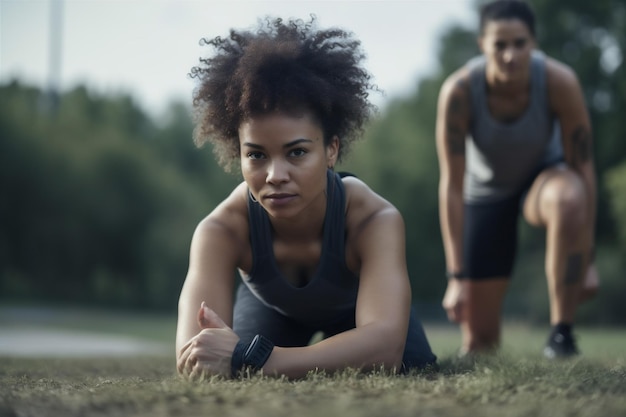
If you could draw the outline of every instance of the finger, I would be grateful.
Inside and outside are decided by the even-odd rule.
[[[206,362],[202,361],[198,361],[193,368],[189,374],[189,379],[194,380],[200,381],[205,380],[212,375],[210,364]]]
[[[185,355],[180,357],[177,363],[178,371],[181,375],[188,375],[195,362],[195,357],[192,357],[190,352],[186,352]]]
[[[460,304],[458,304],[452,309],[453,315],[452,321],[456,323],[460,323],[462,320],[463,312],[462,305]]]
[[[183,373],[183,370],[188,358],[191,353],[192,347],[192,345],[196,337],[194,337],[188,341],[179,351],[177,361],[177,370],[178,368],[179,373]]]
[[[458,321],[457,312],[455,308],[447,308],[446,310],[448,319],[449,321],[454,323],[458,323]]]
[[[201,306],[200,310],[198,314],[198,323],[202,329],[214,328],[221,329],[230,329],[230,327],[221,319],[217,313],[207,306],[203,302]]]

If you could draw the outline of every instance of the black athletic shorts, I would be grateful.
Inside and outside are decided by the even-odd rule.
[[[464,204],[464,219],[463,242],[464,276],[469,279],[476,280],[498,277],[510,277],[514,263],[517,245],[517,227],[522,199],[519,194],[497,202]]]
[[[519,193],[500,201],[483,203],[465,203],[464,210],[463,248],[464,252],[464,277],[473,280],[478,280],[499,277],[510,277],[512,273],[517,249],[518,230],[518,223],[521,211],[529,189],[539,174],[547,168],[563,165],[564,161],[561,156],[554,160],[543,164],[529,177]]]

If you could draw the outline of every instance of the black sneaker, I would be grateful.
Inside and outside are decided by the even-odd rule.
[[[579,353],[575,340],[571,333],[564,333],[556,331],[551,334],[543,351],[544,356],[549,359],[567,358],[578,355]]]

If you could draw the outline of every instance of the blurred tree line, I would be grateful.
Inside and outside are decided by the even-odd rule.
[[[151,118],[127,95],[103,96],[80,87],[52,99],[41,90],[15,81],[0,86],[0,301],[83,304],[174,311],[187,266],[189,244],[195,225],[241,180],[237,175],[225,174],[216,163],[209,148],[195,149],[192,140],[192,122],[188,104],[173,103],[163,117]],[[599,296],[581,310],[581,319],[597,323],[626,323],[626,308],[621,300],[626,291],[622,273],[626,267],[626,128],[623,117],[626,112],[626,2],[622,0],[531,1],[537,13],[539,48],[574,68],[583,86],[594,128],[599,195],[597,260],[602,282]],[[444,317],[439,304],[445,288],[445,268],[437,208],[438,167],[434,137],[437,95],[445,77],[477,53],[476,27],[444,27],[439,45],[438,70],[419,81],[408,98],[394,99],[375,119],[340,169],[350,170],[369,183],[371,187],[394,203],[403,213],[407,227],[407,254],[415,302],[432,317]],[[544,234],[521,223],[522,230],[517,264],[507,304],[507,314],[543,321],[549,316],[543,268]]]
[[[230,190],[238,180],[224,175],[214,162],[209,149],[198,150],[191,141],[192,127],[188,106],[173,103],[164,117],[157,121],[152,120],[127,96],[104,97],[94,95],[83,87],[67,92],[54,101],[37,89],[13,82],[0,88],[0,297],[4,300],[37,300],[81,304],[95,304],[141,308],[174,308],[186,270],[189,244],[194,227]]]

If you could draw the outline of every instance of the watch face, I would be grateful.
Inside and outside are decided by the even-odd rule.
[[[244,355],[244,364],[252,367],[255,369],[261,369],[271,354],[274,347],[274,344],[268,339],[260,335],[256,335],[250,344]]]

